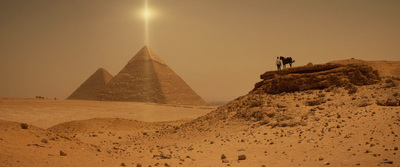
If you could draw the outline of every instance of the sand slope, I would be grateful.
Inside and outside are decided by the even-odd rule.
[[[44,128],[48,128],[57,124],[73,120],[81,120],[93,118],[118,118],[133,119],[141,121],[153,122],[160,121],[170,121],[184,119],[193,119],[203,115],[216,108],[212,106],[188,106],[168,105],[164,105],[152,103],[126,102],[88,101],[90,100],[61,100],[39,99],[18,99],[0,98],[0,119],[27,123]]]

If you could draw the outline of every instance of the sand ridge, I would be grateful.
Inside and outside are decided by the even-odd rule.
[[[18,99],[0,98],[0,119],[28,123],[43,128],[47,128],[65,122],[76,120],[83,120],[95,118],[117,118],[134,119],[140,121],[152,122],[165,121],[171,121],[185,119],[193,119],[203,115],[216,108],[213,106],[198,106],[176,105],[150,103],[128,102],[106,101],[76,100],[63,100],[41,99]]]

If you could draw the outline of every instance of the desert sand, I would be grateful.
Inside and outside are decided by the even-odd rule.
[[[333,62],[337,64],[365,64],[378,71],[379,75],[368,67],[362,66],[342,66],[326,69],[317,72],[305,73],[309,67],[293,69],[296,73],[289,74],[268,72],[264,80],[256,84],[255,89],[223,106],[216,107],[208,106],[183,106],[163,105],[151,103],[31,99],[11,99],[1,98],[0,103],[0,166],[140,166],[144,167],[153,166],[400,166],[400,112],[399,102],[400,96],[400,62],[345,60]],[[285,78],[297,78],[296,82],[308,84],[279,88],[284,92],[262,93],[269,91],[269,82],[276,82],[278,86],[285,83]],[[303,78],[315,79],[315,84],[309,85]],[[355,79],[351,76],[361,77]]]

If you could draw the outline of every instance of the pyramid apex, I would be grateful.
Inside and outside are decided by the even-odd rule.
[[[144,45],[142,49],[127,63],[129,64],[135,61],[142,60],[151,60],[159,63],[165,65],[165,62],[151,49],[148,45]]]
[[[151,49],[149,45],[144,45],[141,50],[147,50],[149,53]]]
[[[102,68],[98,68],[97,72],[98,71],[106,71],[106,69]]]

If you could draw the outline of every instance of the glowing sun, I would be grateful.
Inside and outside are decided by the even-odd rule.
[[[150,17],[151,13],[148,9],[145,9],[145,11],[143,13],[144,18],[147,19]]]

